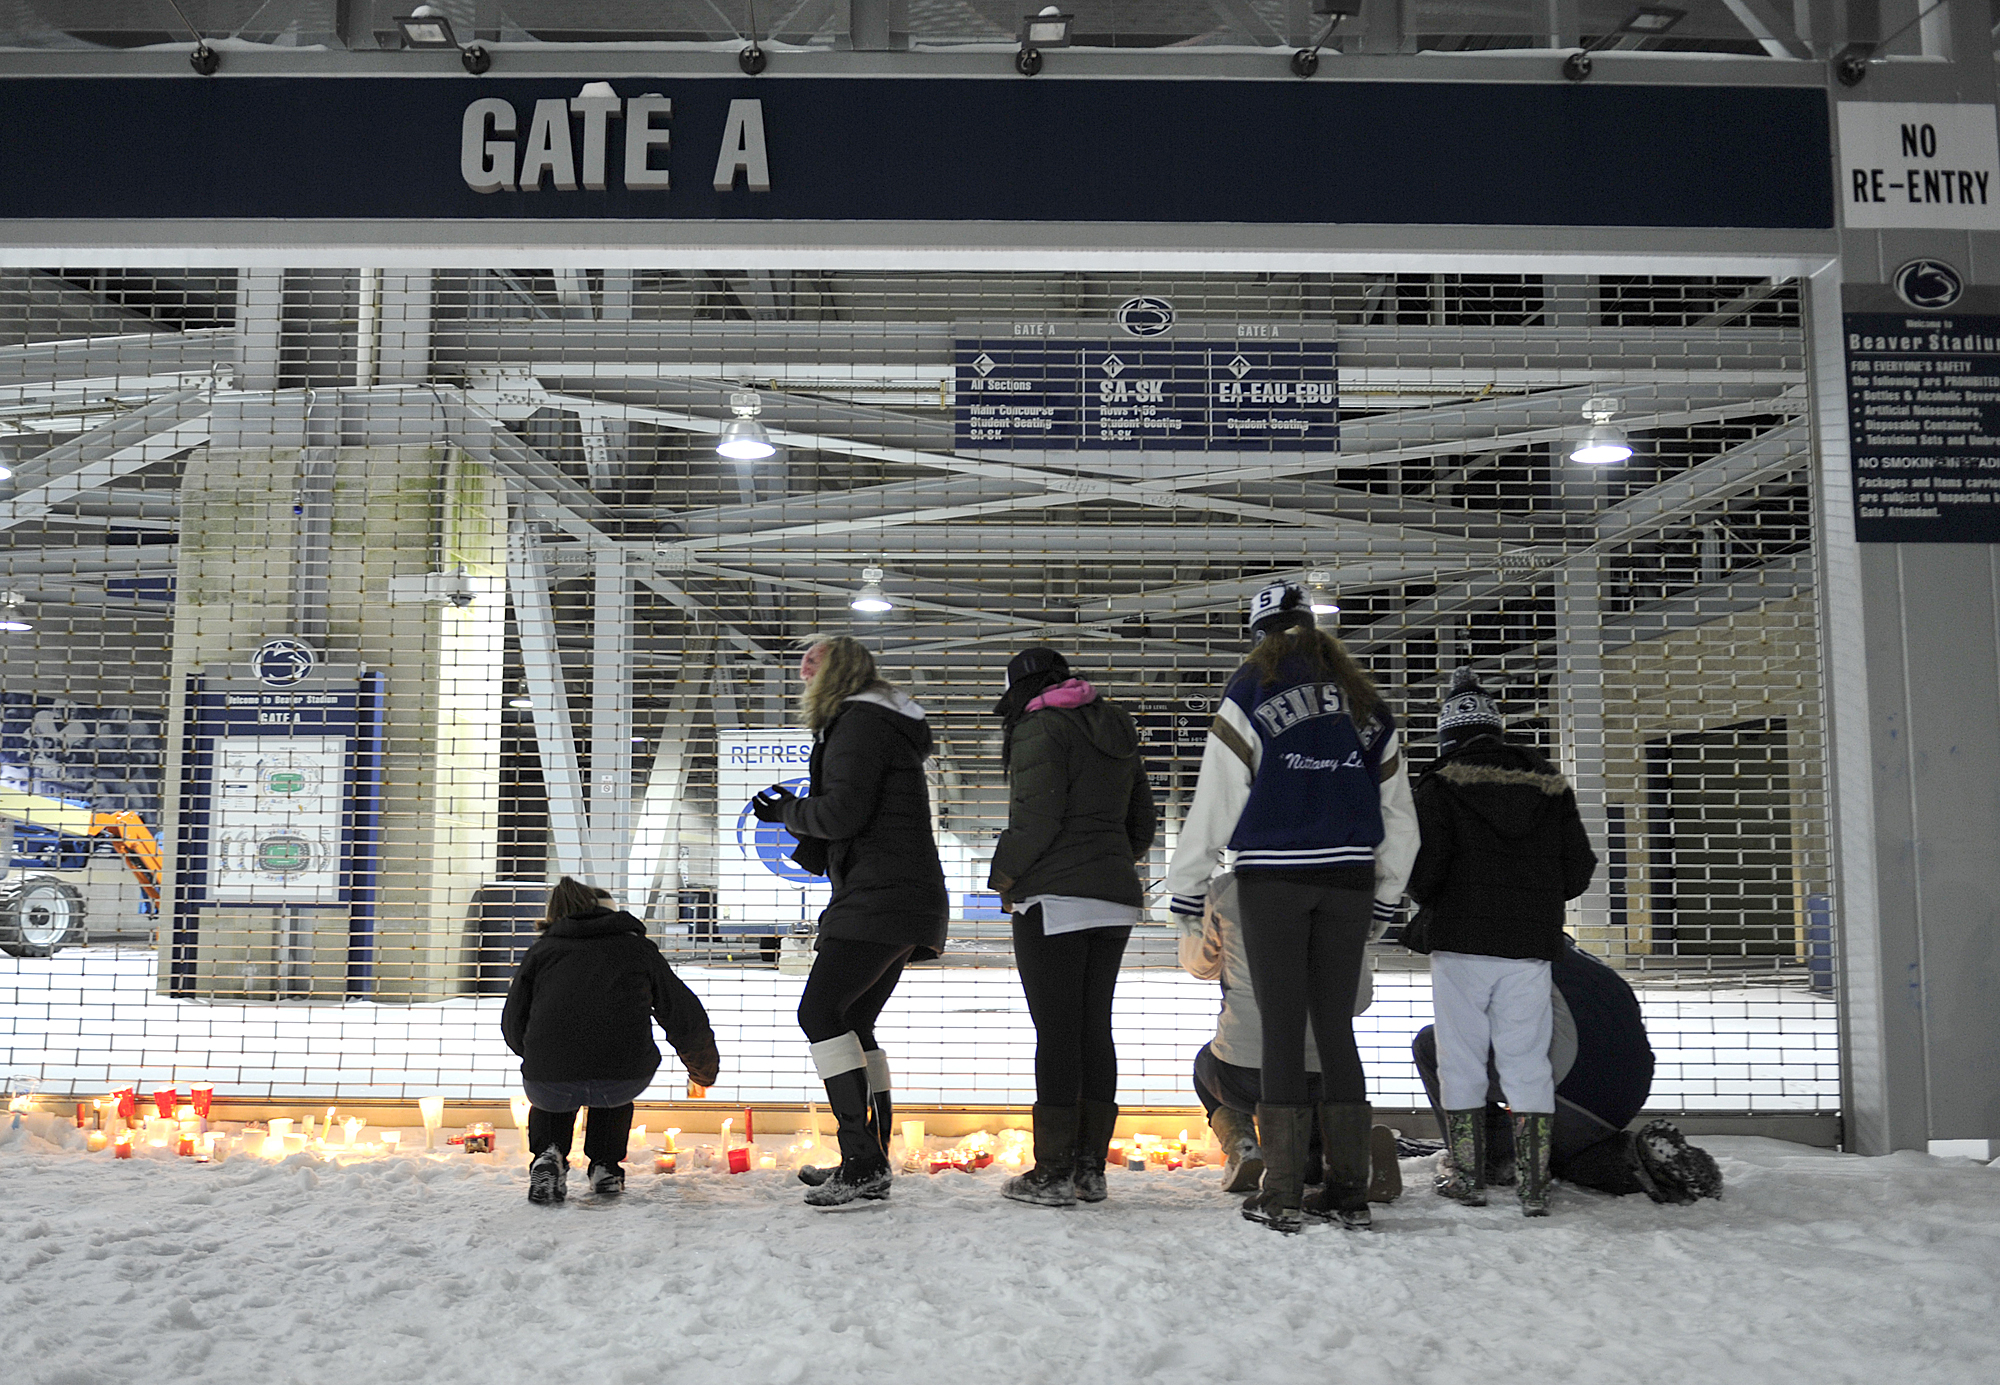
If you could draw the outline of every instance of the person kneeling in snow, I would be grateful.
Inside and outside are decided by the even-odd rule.
[[[1549,1164],[1553,1177],[1616,1196],[1643,1191],[1656,1202],[1684,1203],[1721,1194],[1721,1177],[1706,1152],[1689,1145],[1670,1121],[1654,1120],[1636,1134],[1627,1128],[1649,1097],[1655,1062],[1636,995],[1616,970],[1582,951],[1566,935],[1551,966],[1553,1023],[1550,1056],[1556,1103]],[[1485,1113],[1485,1183],[1504,1186],[1514,1181],[1514,1143],[1495,1072],[1491,1076]],[[1435,1029],[1426,1025],[1411,1045],[1416,1065],[1443,1128]]]
[[[1258,1186],[1264,1166],[1253,1118],[1262,1096],[1261,1022],[1237,916],[1237,889],[1233,872],[1212,879],[1201,920],[1184,919],[1179,944],[1179,965],[1192,976],[1221,983],[1222,1004],[1214,1037],[1195,1054],[1193,1086],[1225,1157],[1221,1189],[1227,1193],[1248,1193]],[[1370,1129],[1370,1203],[1389,1203],[1400,1195],[1402,1187],[1393,1130],[1377,1124]],[[1322,1100],[1317,1050],[1308,1019],[1304,1056],[1309,1104]],[[1373,968],[1363,963],[1352,1014],[1359,1016],[1367,1010],[1373,999]],[[1305,1183],[1310,1186],[1322,1183],[1320,1142],[1315,1131],[1308,1144]]]
[[[721,1066],[712,1029],[702,1003],[674,973],[638,918],[612,908],[609,894],[565,876],[551,891],[539,937],[529,949],[508,991],[500,1023],[509,1048],[522,1058],[523,1089],[532,1104],[526,1137],[533,1155],[528,1196],[533,1203],[563,1202],[575,1117],[579,1108],[592,1108],[584,1137],[591,1190],[601,1195],[623,1192],[623,1167],[636,1097],[648,1087],[662,1058],[650,1034],[656,1017],[695,1083],[713,1085]]]

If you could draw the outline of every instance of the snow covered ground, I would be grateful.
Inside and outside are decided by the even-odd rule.
[[[96,1094],[121,1086],[208,1083],[226,1098],[407,1099],[435,1091],[456,1100],[499,1100],[518,1090],[518,1063],[500,1041],[498,996],[405,1006],[364,1002],[276,1005],[186,1001],[158,995],[151,950],[90,948],[34,960],[0,959],[0,1073],[33,1078],[44,1092]],[[1658,1060],[1651,1105],[1666,1110],[1787,1111],[1838,1109],[1837,1031],[1833,1002],[1803,990],[1766,985],[1713,989],[1646,987],[1639,993]],[[904,1100],[913,1103],[1028,1105],[1033,1099],[1033,1029],[1015,971],[999,967],[910,970],[878,1026]],[[807,1047],[793,1019],[804,980],[766,968],[682,967],[681,973],[709,1009],[725,1061],[717,1096],[733,1103],[801,1104],[817,1094]],[[1194,1053],[1213,1033],[1219,989],[1174,969],[1132,969],[1122,975],[1114,1008],[1124,1105],[1192,1105],[1190,1070]],[[1373,1098],[1381,1107],[1420,1107],[1424,1100],[1409,1054],[1410,1039],[1431,1017],[1428,971],[1383,969],[1377,974],[1374,1004],[1355,1024]],[[683,1074],[669,1061],[650,1100],[671,1100]]]
[[[1728,1179],[1724,1200],[1679,1208],[1560,1189],[1549,1221],[1527,1222],[1510,1206],[1462,1210],[1414,1188],[1363,1236],[1321,1228],[1287,1239],[1241,1221],[1210,1170],[1112,1174],[1108,1203],[1059,1213],[1001,1201],[999,1171],[900,1178],[888,1203],[838,1213],[808,1210],[786,1173],[635,1175],[623,1200],[531,1207],[517,1160],[410,1156],[353,1163],[109,1159],[0,1129],[0,1301],[6,1380],[64,1385],[122,1382],[698,1382],[1176,1382],[1589,1382],[1593,1385],[1990,1382],[2000,1341],[2000,1167],[1912,1154],[1870,1160],[1739,1136],[1706,1141]]]

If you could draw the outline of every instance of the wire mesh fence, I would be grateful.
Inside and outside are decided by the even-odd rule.
[[[716,1017],[731,1096],[803,1101],[812,1069],[792,1018],[823,885],[801,874],[748,795],[805,775],[795,651],[813,633],[855,632],[933,724],[932,805],[954,916],[946,955],[905,982],[882,1028],[906,1101],[1024,1103],[1032,1098],[1032,1034],[986,863],[1007,811],[995,702],[1010,654],[1046,642],[1138,718],[1165,830],[1143,872],[1157,886],[1190,798],[1214,697],[1243,656],[1248,595],[1278,577],[1305,582],[1383,689],[1421,774],[1444,677],[1469,665],[1576,786],[1601,864],[1571,931],[1638,988],[1661,1061],[1655,1106],[1730,1110],[1837,1109],[1830,861],[1805,350],[1796,285],[1738,278],[621,271],[558,267],[463,271],[14,271],[0,278],[0,443],[7,468],[0,829],[7,837],[0,1055],[53,1091],[174,1077],[266,1096],[498,1095],[513,1084],[496,1010],[555,874],[591,878],[640,916]],[[1215,987],[1178,973],[1163,906],[1135,934],[1116,1011],[1127,1104],[1187,1105],[1191,1054],[1213,1032]],[[1421,1105],[1407,1044],[1430,1010],[1422,959],[1378,947],[1376,1003],[1358,1023],[1377,1103]],[[1623,434],[1630,456],[1596,465],[1570,455],[1592,427]],[[717,443],[762,435],[769,455],[732,459]],[[889,609],[854,608],[869,583]]]

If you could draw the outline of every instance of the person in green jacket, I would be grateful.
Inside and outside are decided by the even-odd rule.
[[[1005,1197],[1046,1207],[1104,1200],[1104,1164],[1119,1109],[1111,1007],[1121,959],[1145,896],[1137,866],[1155,841],[1156,809],[1140,757],[1138,731],[1129,713],[1100,697],[1089,681],[1072,677],[1063,655],[1045,646],[1019,652],[1008,664],[1006,693],[994,708],[1003,720],[1003,756],[1010,782],[1009,822],[996,847],[988,883],[1011,914],[1016,961],[1037,1033],[1033,1168],[1003,1185]]]

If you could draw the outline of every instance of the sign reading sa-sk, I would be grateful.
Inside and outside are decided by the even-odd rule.
[[[1841,173],[1838,192],[1846,227],[1858,229],[1903,228],[1976,230],[2000,229],[2000,148],[1993,105],[1847,102],[1838,107]]]

